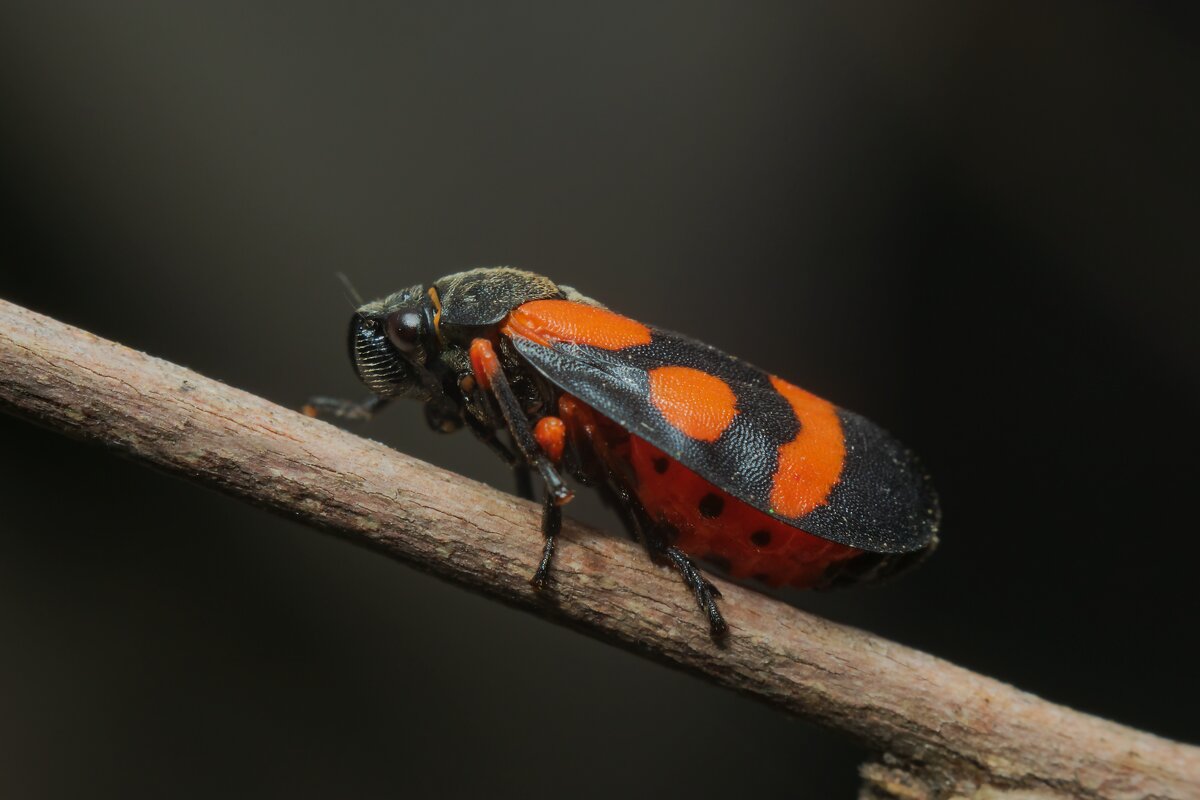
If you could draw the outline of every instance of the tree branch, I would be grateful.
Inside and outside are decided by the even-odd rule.
[[[846,732],[884,755],[879,763],[865,765],[863,798],[1025,797],[1200,798],[1200,750],[1067,709],[915,650],[807,614],[752,591],[719,581],[731,633],[724,647],[713,644],[688,592],[669,569],[654,566],[635,544],[568,522],[548,597],[535,593],[527,583],[541,551],[536,506],[179,367],[0,301],[0,407],[80,438],[105,443],[136,458],[367,545],[462,585],[659,659],[808,719]]]

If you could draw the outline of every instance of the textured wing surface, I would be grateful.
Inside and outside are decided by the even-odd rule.
[[[916,457],[883,430],[859,415],[838,408],[713,347],[672,332],[649,328],[648,342],[619,347],[521,335],[520,331],[506,330],[517,351],[545,378],[744,502],[792,526],[836,542],[879,553],[911,552],[925,547],[936,534],[938,513],[936,497]]]

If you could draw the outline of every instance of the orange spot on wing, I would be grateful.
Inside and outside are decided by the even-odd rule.
[[[649,371],[651,400],[669,424],[690,437],[709,442],[715,441],[731,424],[738,413],[735,394],[726,382],[715,376],[696,369],[678,366],[665,366]]]
[[[771,506],[774,513],[786,517],[801,517],[824,503],[840,476],[845,456],[844,435],[833,404],[773,376],[771,381],[777,391],[789,402],[801,424],[801,430],[793,440],[780,446],[778,454],[778,467],[773,479]]]
[[[602,308],[565,300],[538,300],[525,303],[511,311],[501,329],[507,335],[517,335],[546,346],[558,342],[570,342],[610,350],[617,350],[636,345],[648,344],[651,340],[651,331],[646,325]]]

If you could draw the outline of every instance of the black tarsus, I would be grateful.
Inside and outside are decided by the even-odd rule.
[[[721,596],[719,589],[709,581],[691,559],[679,549],[669,543],[662,526],[652,520],[638,500],[626,491],[625,500],[631,510],[628,517],[638,529],[643,543],[653,558],[666,561],[677,571],[694,594],[698,605],[709,621],[711,635],[715,639],[722,639],[729,630],[715,600]]]
[[[720,595],[719,589],[705,578],[703,574],[685,554],[674,546],[660,544],[658,552],[672,564],[683,578],[688,587],[692,589],[699,607],[706,615],[709,621],[711,635],[715,638],[720,638],[727,633],[728,627],[715,601]]]

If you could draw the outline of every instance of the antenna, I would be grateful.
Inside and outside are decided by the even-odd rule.
[[[334,274],[342,285],[348,295],[350,300],[354,301],[356,309],[364,305],[364,301],[351,282],[345,273],[339,271]]]

